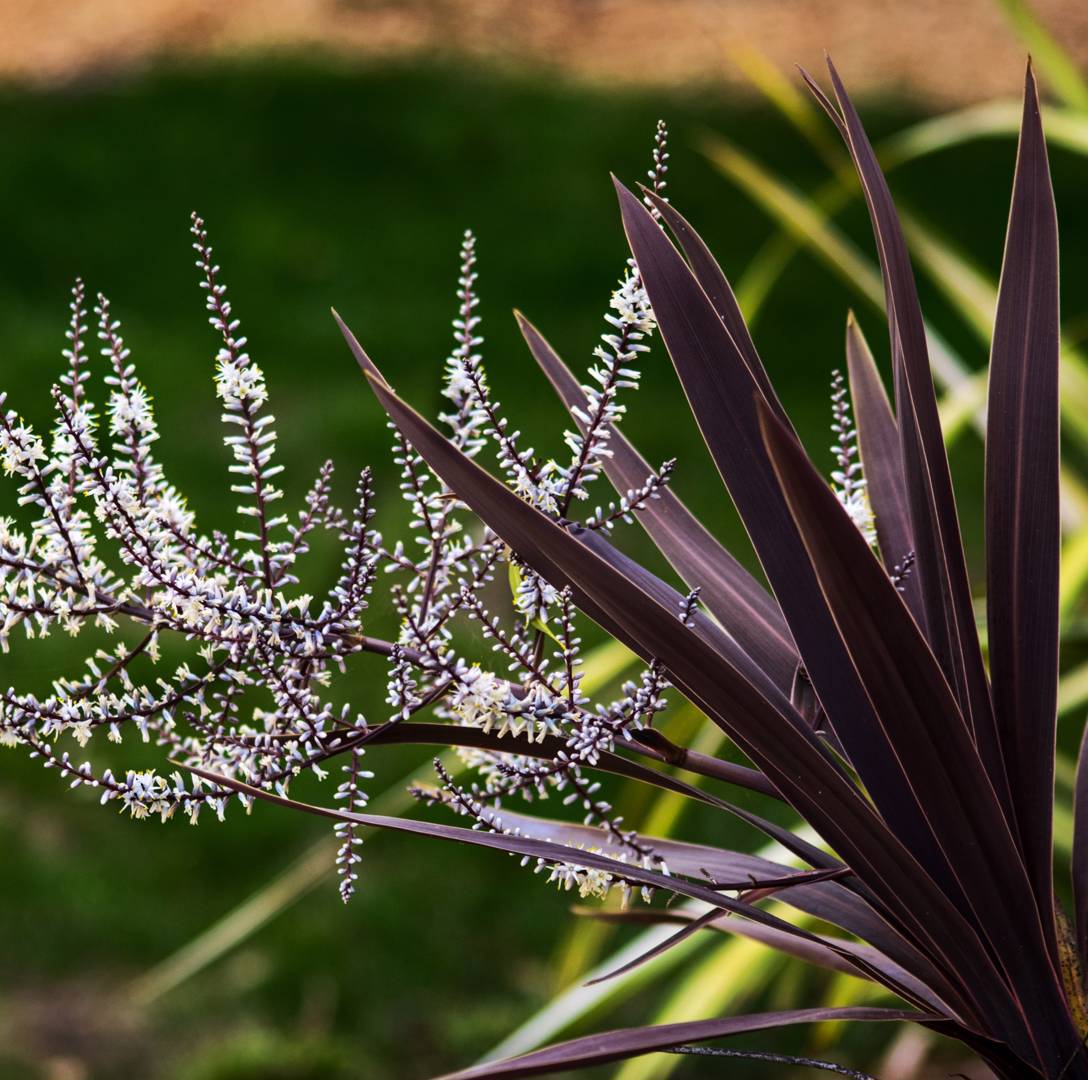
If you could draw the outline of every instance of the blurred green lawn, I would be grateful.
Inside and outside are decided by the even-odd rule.
[[[297,503],[323,459],[335,456],[342,493],[361,464],[375,463],[387,536],[401,517],[384,424],[327,312],[335,304],[402,393],[433,414],[448,341],[459,236],[467,225],[478,232],[486,357],[495,391],[538,449],[558,453],[563,419],[519,340],[509,309],[524,309],[574,366],[585,367],[625,253],[608,170],[631,182],[645,175],[654,120],[664,115],[673,131],[669,195],[704,232],[730,274],[739,274],[770,228],[690,147],[701,126],[718,128],[808,189],[825,178],[824,167],[777,118],[709,88],[680,95],[605,94],[538,77],[446,64],[361,68],[283,57],[150,73],[47,92],[0,89],[0,237],[0,382],[14,408],[47,423],[47,389],[59,369],[68,287],[77,273],[108,294],[159,412],[162,457],[208,527],[234,525],[210,372],[216,343],[204,315],[186,228],[191,208],[206,217],[233,303],[271,386],[289,498]],[[366,846],[361,894],[344,910],[332,879],[231,956],[164,999],[149,1016],[130,1016],[109,1006],[110,995],[238,902],[323,835],[321,825],[269,808],[197,828],[128,823],[14,754],[0,756],[0,1036],[0,1076],[215,1078],[421,1078],[471,1060],[538,1007],[554,987],[550,958],[569,924],[565,902],[506,858],[387,836]],[[827,388],[850,303],[880,348],[879,316],[804,255],[788,271],[756,326],[756,339],[784,400],[816,454],[827,455]],[[895,188],[913,206],[995,272],[1000,258],[1014,146],[989,141],[896,173]],[[629,429],[650,458],[680,457],[676,487],[742,553],[745,542],[695,435],[665,356],[657,349],[645,362],[645,390],[632,406]],[[1067,303],[1088,283],[1088,251],[1067,241],[1086,234],[1088,160],[1054,155],[1066,246],[1063,271]],[[2,658],[0,680],[38,690],[81,653],[53,641]],[[978,567],[981,455],[972,436],[954,455],[968,541]],[[931,314],[973,365],[985,361],[976,343],[923,288]],[[346,693],[381,717],[383,707],[361,661],[349,676]],[[373,755],[374,792],[403,776],[416,757]],[[877,104],[866,112],[875,132],[892,130],[912,116]],[[84,1062],[85,1072],[56,1072],[56,1058]],[[649,997],[628,1004],[624,1016],[642,1018]],[[844,220],[859,238],[864,224],[856,207]],[[772,1075],[737,1063],[735,1076]],[[714,1074],[692,1060],[683,1076]]]

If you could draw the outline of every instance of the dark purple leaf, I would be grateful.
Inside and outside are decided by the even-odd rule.
[[[793,706],[811,728],[820,732],[822,724],[826,722],[826,717],[806,670],[800,663],[794,673],[790,693],[790,701]]]
[[[774,929],[712,912],[712,917],[702,927],[718,932],[744,937],[759,942],[784,954],[817,966],[857,977],[864,977],[836,951],[824,945],[782,934]],[[893,962],[871,946],[836,938],[836,946],[866,960],[869,966],[880,971],[885,977],[881,982],[888,988],[920,1003],[922,1007],[948,1013],[949,1007],[934,994],[931,986]],[[622,911],[608,908],[576,908],[574,913],[590,918],[623,924],[648,925],[672,923],[682,925],[691,924],[697,917],[690,909],[673,907],[669,909],[637,908]]]
[[[688,260],[692,273],[716,311],[737,348],[759,390],[783,423],[789,424],[789,420],[767,375],[732,289],[725,275],[705,243],[688,222],[670,203],[642,187],[643,193],[660,214],[677,241]]]
[[[847,320],[846,351],[851,396],[858,436],[859,449],[883,561],[889,573],[907,564],[915,549],[911,530],[909,503],[905,482],[899,433],[884,387],[869,347],[852,313]],[[900,591],[920,626],[925,629],[925,615],[917,574],[911,571]]]
[[[630,731],[629,748],[664,763],[693,772],[701,776],[717,779],[780,799],[781,795],[777,792],[762,773],[742,765],[683,747],[673,742],[657,729],[648,727]]]
[[[332,309],[331,313],[352,353],[364,374],[385,382],[384,377],[362,347],[355,336],[342,319],[336,310]]]
[[[934,1018],[923,1013],[867,1007],[828,1007],[767,1013],[617,1030],[575,1039],[505,1061],[484,1064],[446,1076],[440,1080],[487,1080],[540,1075],[621,1060],[652,1052],[739,1034],[796,1024],[846,1020],[855,1021],[916,1021]]]
[[[567,534],[574,538],[650,597],[666,611],[678,614],[685,599],[682,594],[619,550],[600,532],[572,523],[566,527]],[[788,697],[768,676],[765,670],[716,622],[709,618],[696,606],[690,614],[689,625],[692,631],[736,669],[771,702],[785,712],[790,709]]]
[[[1024,109],[990,360],[986,460],[987,616],[994,711],[1025,858],[1040,907],[1050,923],[1053,906],[1052,822],[1059,635],[1058,601],[1060,548],[1059,487],[1059,324],[1057,221],[1035,79],[1029,64],[1026,79]]]
[[[746,918],[807,940],[820,941],[818,937],[743,900],[730,898],[705,885],[676,876],[648,869],[635,862],[625,862],[596,852],[517,834],[475,830],[410,819],[345,811],[296,801],[236,779],[190,765],[184,765],[190,772],[210,782],[249,797],[329,819],[483,847],[540,860],[549,865],[567,864],[604,871],[617,880],[698,900],[724,912]],[[868,977],[881,981],[881,971],[869,968],[866,962],[843,951],[842,955]]]
[[[873,944],[891,965],[885,974],[897,979],[896,971],[906,970],[951,1001],[956,995],[931,963],[883,920],[863,898],[854,894],[840,881],[829,880],[796,885],[777,897],[784,903]],[[664,859],[672,872],[709,881],[733,878],[766,879],[790,874],[790,868],[759,856],[659,837],[640,836],[638,841],[650,847]],[[618,855],[623,850],[599,829],[589,826],[556,822],[503,810],[503,824],[517,829],[522,835],[561,841]],[[833,863],[826,869],[834,871]]]
[[[715,908],[701,915],[691,917],[679,931],[619,967],[585,982],[586,987],[610,980],[633,970],[668,951],[700,930],[708,927],[722,916]],[[799,872],[772,879],[754,880],[738,883],[716,881],[712,884],[715,889],[745,890],[742,898],[750,903],[803,883],[818,883],[841,875],[840,870],[824,870]],[[775,929],[776,939],[794,937]],[[802,939],[811,948],[820,948],[816,942]]]
[[[711,909],[704,914],[693,917],[673,935],[652,947],[631,960],[608,972],[587,981],[584,986],[592,986],[605,982],[634,970],[649,961],[667,952],[710,924],[720,916],[718,909]],[[793,935],[782,935],[791,939]]]
[[[552,760],[567,747],[565,740],[553,735],[530,739],[511,734],[503,735],[478,728],[446,724],[396,721],[370,729],[365,735],[330,746],[330,757],[353,745],[399,745],[404,744],[469,747]],[[602,753],[594,768],[668,790],[720,808],[727,805],[689,784],[616,754]],[[746,767],[714,758],[705,758],[705,767],[713,770],[716,778],[777,798],[781,798],[761,773]],[[637,752],[640,744],[634,740],[630,747]],[[691,765],[704,763],[689,761]]]

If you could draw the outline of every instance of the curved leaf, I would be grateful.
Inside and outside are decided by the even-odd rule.
[[[700,923],[700,927],[757,941],[784,954],[822,968],[855,977],[863,977],[834,950],[760,925],[710,912],[711,917]],[[948,1007],[933,992],[931,987],[868,945],[836,939],[836,947],[866,958],[870,966],[881,970],[889,979],[883,985],[892,989],[898,984],[925,1007],[946,1013]],[[603,908],[575,908],[577,914],[604,921],[642,925],[676,924],[689,926],[702,918],[688,907],[665,910],[648,908],[620,911]],[[782,897],[782,902],[788,902],[788,897]]]
[[[572,1040],[505,1061],[485,1064],[445,1076],[439,1080],[487,1080],[540,1075],[621,1060],[647,1053],[733,1035],[802,1023],[813,1023],[832,1020],[871,1021],[921,1021],[935,1018],[919,1012],[865,1007],[804,1009],[618,1030]]]
[[[482,831],[417,820],[347,811],[304,803],[220,774],[191,765],[184,765],[192,774],[245,796],[329,819],[487,848],[538,860],[545,865],[570,865],[604,871],[616,880],[698,900],[721,911],[740,916],[808,940],[820,941],[815,935],[741,899],[730,898],[700,883],[645,868],[637,862],[626,862],[593,851],[512,833]],[[877,981],[884,981],[881,972],[853,954],[839,950],[846,960]]]

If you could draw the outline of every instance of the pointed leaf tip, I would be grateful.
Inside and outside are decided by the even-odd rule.
[[[1060,337],[1058,227],[1044,135],[1031,65],[1026,71],[1022,121],[990,359],[986,459],[987,600],[993,704],[1017,821],[1042,912],[1051,911],[1052,870],[1051,859],[1055,717],[1059,649],[1060,471],[1059,429]]]
[[[331,312],[348,346],[364,374],[372,376],[384,384],[388,384],[381,372],[362,347],[353,333],[336,310],[332,307]]]

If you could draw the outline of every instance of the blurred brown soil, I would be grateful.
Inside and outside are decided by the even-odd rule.
[[[950,105],[1016,93],[1024,51],[993,0],[0,0],[0,76],[54,82],[141,65],[163,54],[198,56],[245,50],[312,46],[360,56],[388,56],[440,50],[503,63],[549,65],[591,82],[672,85],[697,81],[742,85],[732,54],[737,48],[755,48],[782,67],[820,65],[823,49],[829,49],[855,89],[907,93],[927,104]],[[1088,67],[1088,4],[1083,0],[1034,0],[1034,11],[1080,62]]]

